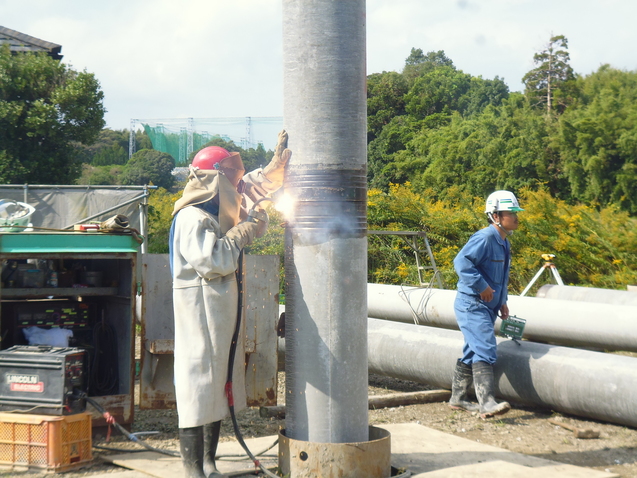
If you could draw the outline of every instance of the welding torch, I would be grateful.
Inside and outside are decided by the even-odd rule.
[[[261,221],[267,222],[268,220],[267,212],[264,210],[257,210],[257,206],[261,203],[265,201],[269,201],[274,202],[272,198],[267,197],[263,197],[254,203],[254,204],[248,213],[247,220],[249,222],[257,223]]]

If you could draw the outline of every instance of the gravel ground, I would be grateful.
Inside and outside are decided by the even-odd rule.
[[[587,440],[574,438],[571,432],[548,422],[549,418],[563,416],[549,410],[515,406],[508,414],[489,420],[483,420],[469,413],[451,410],[445,402],[374,410],[369,411],[370,424],[399,423],[412,422],[475,441],[517,452],[569,464],[614,472],[625,478],[637,478],[637,430],[616,425],[579,419],[575,417],[564,416],[564,420],[577,426],[595,428],[601,432],[600,438]],[[155,431],[159,433],[147,437],[145,442],[154,447],[178,451],[177,426],[177,413],[173,410],[146,411],[136,410],[132,432]],[[239,414],[240,427],[245,438],[275,435],[285,426],[284,420],[260,417],[257,409],[248,409]],[[375,395],[424,390],[430,388],[421,384],[372,375],[370,379],[369,395]],[[94,448],[95,463],[89,467],[61,475],[71,478],[121,471],[119,467],[101,462],[99,457],[112,452]],[[99,439],[94,441],[94,445],[139,451],[141,447],[120,436],[113,436],[108,444]],[[0,476],[30,477],[61,476],[52,474],[0,470]],[[230,420],[223,421],[220,441],[235,440]],[[284,373],[279,373],[279,404],[284,404]]]

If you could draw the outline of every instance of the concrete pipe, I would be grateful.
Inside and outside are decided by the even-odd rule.
[[[543,298],[570,301],[602,303],[616,305],[624,305],[637,307],[637,293],[632,291],[617,290],[574,286],[561,286],[550,284],[540,287],[536,295],[537,298]]]
[[[497,393],[499,397],[516,402],[543,407],[578,416],[635,427],[637,426],[637,359],[629,357],[524,341],[519,345],[510,340],[498,339],[498,360],[495,366]],[[463,338],[460,332],[373,319],[368,319],[368,346],[369,372],[446,388],[450,388],[453,370],[462,350]]]
[[[592,348],[611,351],[637,351],[637,328],[635,324],[637,309],[631,306],[589,303],[527,297],[509,296],[508,304],[511,314],[527,320],[523,338],[537,342],[543,342],[568,346]],[[458,330],[453,306],[456,292],[452,290],[431,289],[390,285],[368,284],[368,316],[393,321]],[[496,329],[499,330],[500,320],[496,320]]]

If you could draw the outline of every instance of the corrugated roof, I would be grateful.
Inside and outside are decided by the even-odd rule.
[[[62,46],[54,43],[39,39],[23,33],[1,26],[0,27],[0,44],[8,43],[11,51],[14,52],[23,52],[27,51],[36,52],[46,52],[53,58],[58,60],[62,59],[61,50]]]

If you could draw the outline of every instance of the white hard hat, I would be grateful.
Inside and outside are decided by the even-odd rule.
[[[504,190],[498,190],[489,195],[486,201],[485,213],[489,214],[502,211],[508,211],[513,212],[524,211],[519,206],[518,200],[512,192]]]

